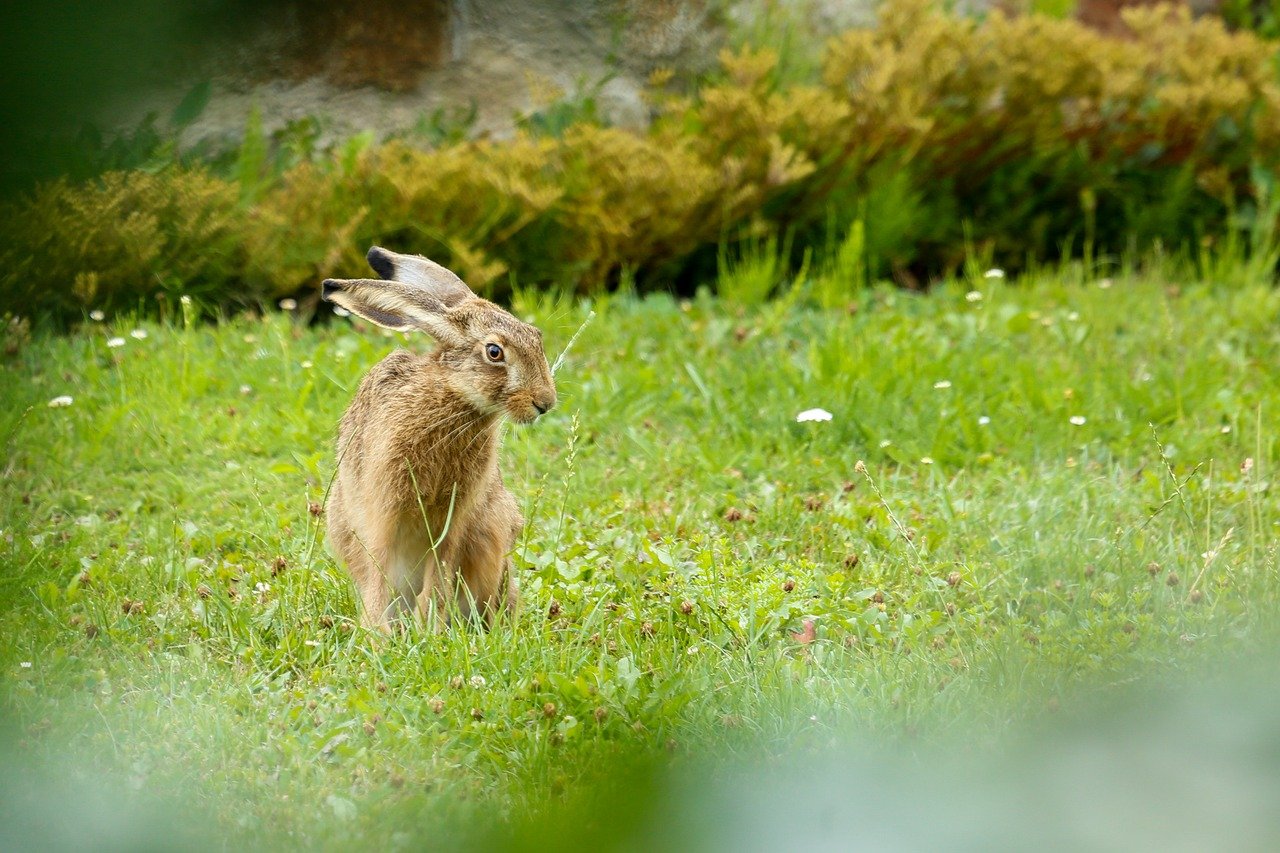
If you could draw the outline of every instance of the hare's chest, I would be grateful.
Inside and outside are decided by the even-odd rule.
[[[480,502],[489,491],[496,472],[496,467],[477,470],[460,459],[435,458],[407,468],[408,478],[405,491],[411,510],[429,520],[435,530],[446,524],[456,525],[471,516],[479,507]]]

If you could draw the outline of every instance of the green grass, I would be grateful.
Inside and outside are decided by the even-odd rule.
[[[326,551],[308,504],[320,502],[331,474],[334,425],[365,370],[402,341],[341,321],[311,329],[282,315],[184,327],[91,322],[71,337],[37,336],[4,361],[0,379],[0,561],[0,702],[24,757],[94,769],[131,791],[179,796],[212,847],[281,841],[312,848],[440,843],[439,827],[535,814],[560,794],[580,792],[620,760],[780,753],[850,736],[864,743],[967,741],[982,747],[1055,702],[1256,646],[1277,614],[1273,417],[1280,405],[1280,296],[1271,287],[1195,284],[1160,276],[1068,285],[1065,274],[1013,285],[979,277],[923,295],[868,289],[852,310],[813,311],[791,298],[751,310],[708,299],[603,299],[558,376],[562,405],[532,428],[507,428],[503,468],[530,521],[516,553],[525,606],[513,625],[436,636],[412,631],[382,642],[359,631],[353,589]],[[523,296],[515,308],[544,327],[553,361],[589,306]],[[830,423],[795,423],[795,413],[818,406],[834,413]]]

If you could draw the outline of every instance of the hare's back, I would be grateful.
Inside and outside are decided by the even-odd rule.
[[[402,392],[419,368],[419,357],[406,350],[395,350],[375,365],[362,380],[354,398],[341,419],[339,429],[339,446],[344,447],[353,439],[358,441],[371,425],[375,427],[380,416],[385,419],[390,399]]]

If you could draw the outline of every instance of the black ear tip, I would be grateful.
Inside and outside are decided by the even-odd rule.
[[[373,246],[368,251],[366,258],[371,268],[383,279],[392,279],[394,275],[394,262],[390,253],[378,246]]]
[[[341,288],[338,282],[332,279],[325,279],[322,284],[322,298],[329,301],[334,293],[340,290]]]

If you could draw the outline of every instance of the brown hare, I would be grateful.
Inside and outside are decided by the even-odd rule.
[[[498,464],[501,418],[528,424],[556,404],[556,391],[539,330],[472,292],[456,274],[423,257],[397,254],[374,246],[368,253],[369,264],[384,280],[325,280],[322,297],[373,323],[395,331],[422,331],[436,340],[436,348],[424,356],[397,349],[368,372],[340,423],[337,444],[337,471],[326,506],[329,542],[353,577],[363,604],[364,625],[384,630],[401,614],[416,614],[442,629],[453,611],[491,625],[497,614],[514,608],[517,594],[508,555],[524,523],[516,502],[503,483]]]

